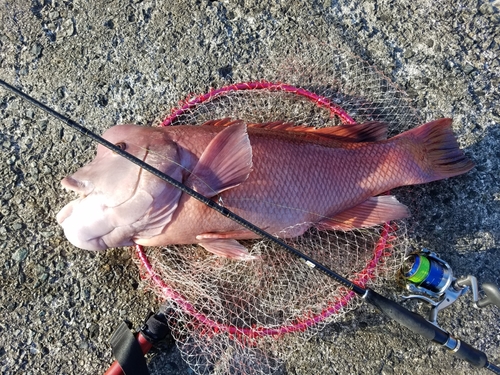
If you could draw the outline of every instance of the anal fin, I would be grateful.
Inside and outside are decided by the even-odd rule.
[[[354,207],[340,213],[331,218],[327,218],[317,223],[316,227],[321,230],[351,230],[357,228],[369,227],[393,220],[403,219],[409,216],[408,208],[397,200],[394,196],[388,195],[373,197]]]

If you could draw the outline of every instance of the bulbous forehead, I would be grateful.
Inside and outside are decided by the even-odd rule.
[[[154,133],[154,128],[136,125],[130,124],[125,124],[123,125],[117,125],[110,128],[103,133],[103,138],[111,142],[118,142],[122,141],[131,140],[137,141],[142,138],[150,136],[153,131]]]
[[[158,127],[134,125],[127,124],[125,125],[115,125],[104,132],[103,138],[112,143],[116,144],[122,142],[129,144],[147,148],[152,147],[165,147],[172,142],[169,129]]]

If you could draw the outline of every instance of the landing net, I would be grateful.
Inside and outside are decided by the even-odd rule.
[[[268,240],[242,241],[252,255],[258,255],[258,260],[238,261],[218,257],[197,246],[171,246],[160,248],[136,249],[145,284],[165,300],[171,315],[171,330],[184,359],[197,374],[271,374],[276,372],[289,354],[326,325],[338,320],[359,304],[356,295]],[[163,122],[162,126],[199,125],[209,120],[229,117],[250,122],[284,121],[318,128],[376,120],[387,122],[393,134],[418,124],[420,120],[403,93],[398,90],[381,74],[354,56],[332,49],[330,64],[320,67],[308,62],[312,55],[305,52],[302,60],[296,55],[291,66],[281,63],[268,70],[280,73],[270,76],[271,80],[252,80],[223,86],[192,97],[179,104]],[[285,240],[288,244],[363,287],[381,287],[394,281],[406,250],[404,222],[397,222],[360,230],[346,231],[320,231],[312,228],[298,238]]]

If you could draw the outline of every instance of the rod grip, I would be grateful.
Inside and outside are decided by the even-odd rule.
[[[405,308],[399,304],[377,293],[370,289],[368,289],[363,297],[367,302],[373,305],[386,315],[412,331],[434,342],[444,346],[454,352],[454,355],[468,362],[472,365],[479,368],[483,368],[489,365],[486,354],[466,343],[456,339],[457,346],[454,348],[447,345],[449,339],[455,341],[447,332],[434,325],[421,316]]]
[[[439,344],[444,345],[447,341],[449,337],[448,333],[431,323],[421,316],[405,308],[399,304],[377,293],[370,289],[367,289],[366,293],[363,297],[367,302],[373,305],[386,315],[412,331],[422,336]]]
[[[482,352],[468,344],[460,340],[460,345],[458,349],[454,354],[456,356],[468,362],[472,365],[479,368],[483,368],[488,364],[488,360],[486,354]]]

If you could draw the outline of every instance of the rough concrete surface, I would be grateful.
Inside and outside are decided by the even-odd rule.
[[[415,188],[402,198],[413,209],[409,236],[415,244],[433,249],[449,262],[457,275],[474,274],[481,283],[488,281],[500,284],[500,143],[500,16],[497,2],[467,1],[350,1],[180,1],[140,0],[118,1],[0,0],[0,78],[98,132],[118,123],[158,124],[172,106],[195,89],[197,93],[240,79],[251,62],[284,52],[312,37],[323,43],[342,37],[347,48],[375,66],[410,96],[425,118],[451,116],[461,145],[478,166],[468,175]],[[99,253],[83,251],[68,244],[54,216],[73,195],[60,189],[59,180],[93,158],[95,145],[28,104],[0,88],[1,207],[0,212],[0,373],[5,374],[103,374],[113,359],[107,340],[120,321],[126,318],[138,327],[147,311],[159,307],[156,297],[138,287],[140,278],[129,251],[120,249]],[[487,370],[477,370],[380,315],[369,306],[362,306],[299,348],[284,365],[286,374],[486,374]],[[473,309],[469,294],[439,316],[442,326],[487,353],[491,362],[500,364],[499,308]],[[175,348],[164,347],[149,360],[152,373],[192,374]]]

